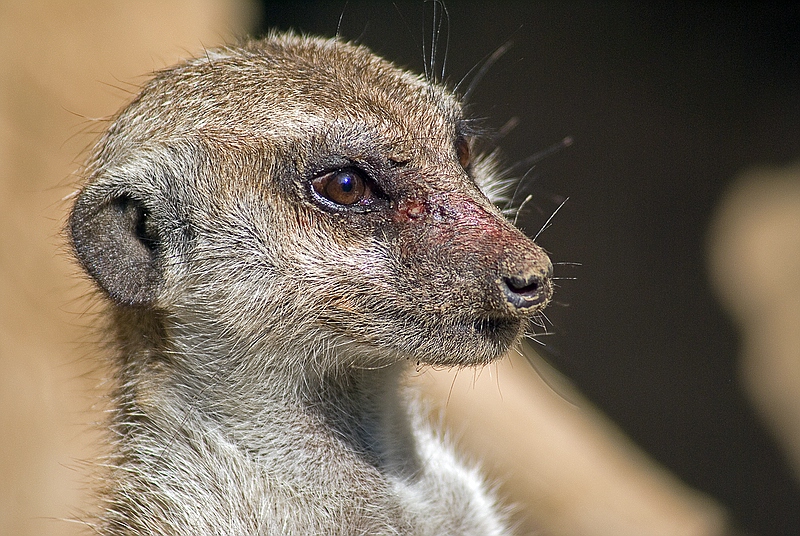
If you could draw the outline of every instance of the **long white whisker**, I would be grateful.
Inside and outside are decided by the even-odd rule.
[[[566,197],[562,202],[555,210],[548,219],[542,227],[536,234],[533,239],[535,241],[540,235],[549,225],[552,220],[562,207],[566,204],[570,197]]]
[[[513,223],[516,227],[517,223],[518,217],[520,213],[528,202],[532,200],[533,197],[530,193],[523,201],[517,209],[515,215],[513,222]]]

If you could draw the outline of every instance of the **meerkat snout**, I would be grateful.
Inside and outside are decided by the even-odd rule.
[[[548,304],[552,294],[552,266],[545,252],[503,217],[484,192],[495,179],[493,160],[471,154],[474,129],[457,98],[440,85],[401,69],[361,47],[339,41],[284,34],[217,50],[158,73],[117,117],[92,152],[68,225],[76,257],[107,298],[117,351],[113,458],[106,464],[112,473],[99,534],[505,534],[502,517],[474,471],[465,468],[427,426],[402,382],[410,363],[449,366],[483,365],[501,357],[522,336],[530,318]]]
[[[503,260],[501,267],[501,276],[497,281],[498,287],[505,296],[510,307],[526,315],[530,315],[542,310],[549,302],[552,296],[552,275],[553,266],[548,256],[537,246],[527,240],[522,240],[519,248],[507,248],[511,251]]]
[[[505,294],[510,304],[515,307],[521,309],[528,309],[540,307],[549,301],[552,291],[549,283],[552,273],[551,268],[542,273],[536,273],[519,276],[503,277],[501,280],[501,289]]]

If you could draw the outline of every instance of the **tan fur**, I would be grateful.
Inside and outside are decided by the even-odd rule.
[[[410,364],[465,366],[485,364],[500,357],[522,334],[530,317],[546,305],[551,296],[550,261],[538,247],[504,219],[478,186],[492,183],[491,163],[468,155],[474,132],[455,98],[441,86],[399,69],[363,48],[337,41],[275,34],[264,40],[217,50],[156,75],[102,136],[87,166],[87,181],[76,201],[69,224],[77,258],[107,297],[117,352],[115,410],[111,425],[115,443],[98,531],[103,534],[506,534],[503,516],[475,471],[462,465],[444,442],[426,427],[422,412],[402,380]],[[370,193],[353,204],[339,204],[317,190],[318,181],[343,173],[362,178]]]

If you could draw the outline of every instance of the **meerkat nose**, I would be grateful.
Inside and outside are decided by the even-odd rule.
[[[552,275],[552,264],[548,261],[544,271],[534,270],[524,274],[518,274],[511,276],[502,277],[499,284],[509,304],[515,308],[524,310],[529,308],[543,305],[547,303],[551,297],[552,293],[552,286],[550,282]]]

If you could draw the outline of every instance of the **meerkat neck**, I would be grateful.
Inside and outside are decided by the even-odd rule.
[[[417,469],[417,463],[409,409],[414,403],[413,396],[403,382],[407,366],[403,362],[380,369],[352,371],[346,382],[333,382],[327,386],[331,390],[318,399],[321,404],[319,408],[330,426],[356,451],[364,453],[378,466],[388,472],[411,474]]]
[[[149,347],[133,351],[134,359],[125,356],[120,370],[123,402],[119,420],[124,426],[143,415],[157,430],[172,430],[171,438],[193,437],[183,433],[187,427],[200,434],[206,429],[212,430],[222,439],[251,456],[273,458],[279,453],[291,457],[308,445],[311,437],[329,453],[348,451],[367,463],[388,472],[409,473],[416,469],[415,447],[409,415],[413,397],[404,385],[407,368],[406,362],[373,369],[354,368],[298,377],[284,372],[281,364],[303,361],[304,356],[252,355],[227,351],[224,360]],[[256,371],[251,367],[253,363],[275,363]],[[276,448],[276,444],[289,445],[295,443],[298,449]],[[154,338],[137,336],[136,340],[150,340]],[[213,370],[208,364],[217,362]]]

